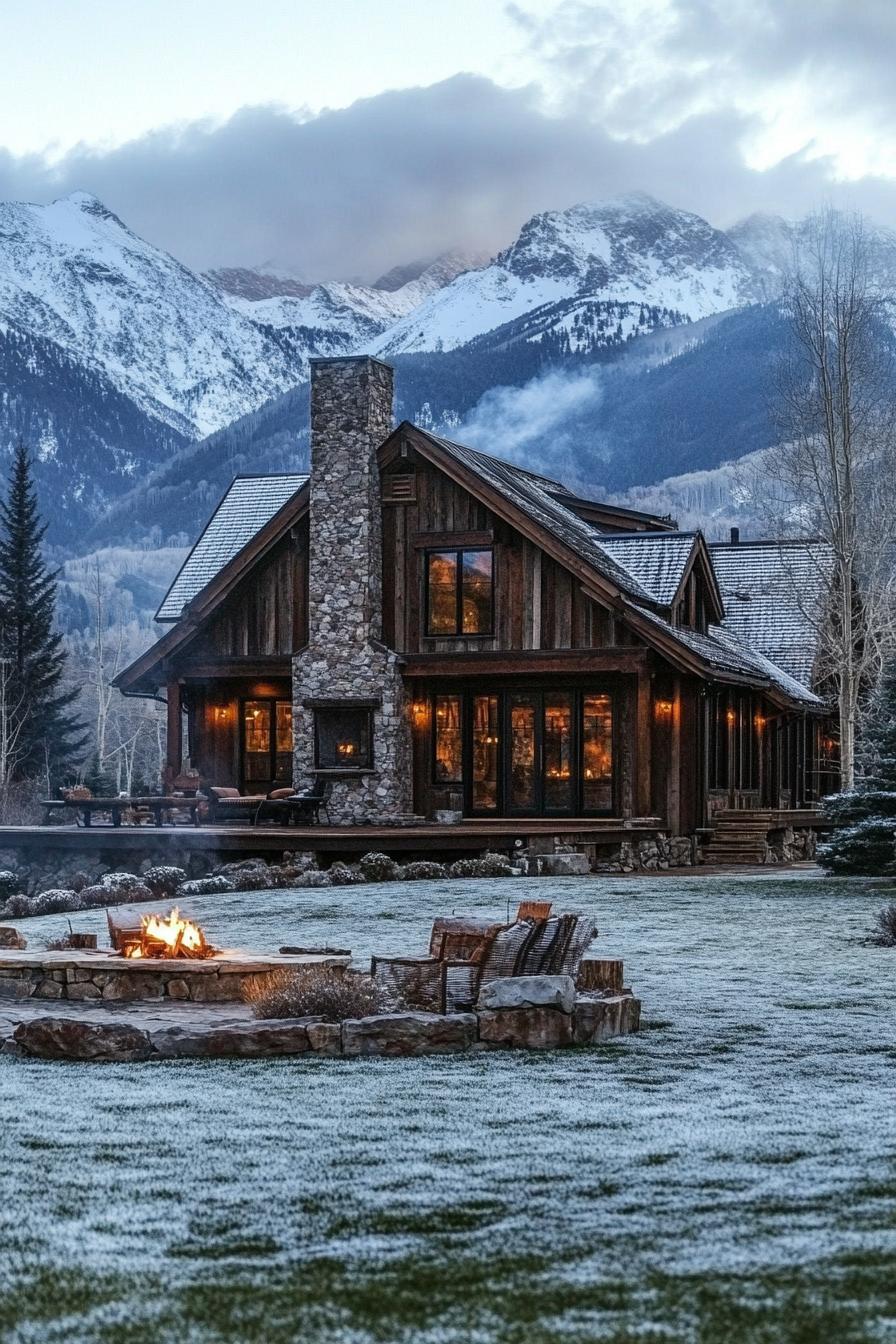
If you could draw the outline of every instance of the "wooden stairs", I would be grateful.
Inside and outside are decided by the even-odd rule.
[[[768,862],[769,852],[769,832],[781,825],[779,812],[771,810],[724,810],[715,814],[713,834],[702,850],[704,864],[713,866],[750,865],[761,865]]]

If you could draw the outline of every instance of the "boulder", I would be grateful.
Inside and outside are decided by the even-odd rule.
[[[596,1044],[615,1037],[638,1032],[640,1019],[640,1001],[629,995],[618,995],[606,998],[579,997],[575,1004],[573,1037],[576,1044]]]
[[[35,988],[34,984],[30,977],[26,975],[21,976],[11,973],[7,975],[0,975],[0,999],[23,999],[31,996]]]
[[[307,1028],[308,1039],[312,1050],[316,1053],[328,1056],[338,1056],[342,1054],[342,1028],[340,1023],[318,1022],[309,1024]]]
[[[551,1049],[570,1045],[573,1039],[573,1019],[571,1015],[556,1008],[546,1007],[530,1007],[516,1009],[484,1010],[479,1012],[479,1036],[481,1042],[494,1046],[528,1049]]]
[[[108,976],[102,990],[102,999],[109,1001],[131,1001],[163,998],[163,987],[161,979],[157,976],[143,974],[139,972],[114,972]]]
[[[20,950],[25,950],[27,946],[27,939],[14,928],[9,926],[0,926],[0,948]]]
[[[153,1032],[150,1039],[157,1053],[166,1058],[189,1057],[257,1057],[294,1055],[307,1052],[310,1048],[307,1024],[300,1021],[290,1020],[270,1020],[262,1022],[232,1023],[206,1029],[175,1027]]]
[[[590,871],[590,865],[587,855],[578,853],[557,853],[541,855],[538,859],[538,867],[539,875],[557,877],[587,875]]]
[[[43,1017],[20,1023],[13,1035],[14,1042],[28,1054],[39,1058],[128,1062],[147,1059],[153,1051],[148,1034],[127,1023],[113,1022],[91,1022],[70,1018]]]
[[[572,1013],[576,999],[576,988],[572,977],[564,975],[535,975],[502,978],[487,982],[481,987],[477,1008],[489,1010],[509,1010],[532,1007],[548,1007],[558,1009],[564,1013]]]
[[[359,1019],[349,1019],[342,1023],[342,1048],[345,1056],[413,1056],[440,1053],[454,1053],[471,1049],[475,1043],[477,1034],[477,1018],[473,1013],[443,1015],[423,1012],[407,1012],[375,1015]]]

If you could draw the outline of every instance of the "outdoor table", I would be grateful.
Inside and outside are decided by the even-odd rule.
[[[158,827],[165,825],[164,815],[176,809],[188,810],[193,826],[200,826],[199,812],[206,799],[196,796],[189,797],[167,796],[126,796],[122,797],[80,799],[42,800],[48,816],[53,809],[70,809],[83,819],[83,826],[92,827],[92,820],[94,812],[107,812],[111,815],[113,827],[120,828],[123,812],[139,808],[148,810],[153,814],[154,824]]]

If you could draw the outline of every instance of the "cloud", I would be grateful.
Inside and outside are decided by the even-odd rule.
[[[461,424],[449,427],[451,435],[486,452],[493,450],[495,443],[501,443],[501,455],[526,467],[538,461],[540,470],[576,487],[592,477],[582,475],[581,444],[585,438],[593,442],[595,416],[602,399],[601,371],[593,367],[573,375],[556,369],[539,375],[520,387],[500,386],[486,392]],[[593,454],[588,466],[593,469]]]
[[[45,201],[76,189],[94,192],[135,230],[196,268],[270,263],[306,277],[372,280],[387,269],[458,247],[495,250],[508,243],[529,215],[631,190],[644,190],[724,226],[755,209],[799,215],[825,201],[870,213],[881,222],[896,225],[896,181],[883,172],[892,136],[864,134],[892,117],[896,85],[884,78],[896,8],[870,0],[847,9],[843,0],[793,0],[787,5],[740,0],[627,0],[627,4],[565,0],[549,27],[516,10],[541,71],[540,81],[518,89],[502,88],[484,77],[462,74],[432,86],[389,91],[338,110],[300,117],[278,106],[245,107],[223,124],[201,122],[159,130],[109,151],[79,145],[56,162],[0,152],[0,198]],[[852,128],[853,144],[887,146],[860,180],[844,181],[845,141],[836,128]],[[799,134],[780,135],[789,105]],[[814,115],[817,134],[807,140],[802,127]]]
[[[796,152],[826,159],[838,177],[854,180],[867,174],[896,175],[896,150],[891,131],[896,105],[896,83],[892,76],[892,56],[896,41],[896,7],[888,0],[709,0],[562,0],[548,20],[530,15],[520,4],[510,10],[525,33],[555,104],[569,114],[585,115],[615,136],[648,142],[700,116],[733,113],[745,118],[741,148],[750,167],[765,168]]]

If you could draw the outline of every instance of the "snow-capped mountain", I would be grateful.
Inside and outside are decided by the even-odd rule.
[[[733,241],[695,214],[671,208],[643,194],[634,194],[601,204],[586,204],[534,216],[524,226],[518,238],[487,267],[465,273],[422,303],[373,343],[374,352],[386,356],[407,352],[455,349],[500,328],[512,336],[511,324],[523,321],[525,339],[542,339],[547,332],[565,334],[569,351],[596,348],[656,327],[695,320],[757,298],[755,276]]]
[[[373,287],[335,281],[308,286],[292,277],[260,270],[242,269],[209,272],[209,278],[222,290],[229,305],[256,324],[289,334],[298,349],[306,343],[309,354],[338,354],[367,348],[377,337],[482,258],[451,251],[421,269],[407,268],[415,274],[398,285],[389,284],[390,276],[383,277],[384,283]]]
[[[285,390],[301,377],[301,353],[231,307],[215,286],[133,233],[94,196],[76,193],[45,206],[14,203],[0,205],[0,315],[23,330],[50,339],[108,377],[144,411],[190,437],[204,435]]]

